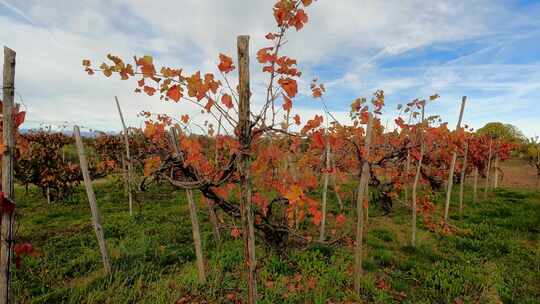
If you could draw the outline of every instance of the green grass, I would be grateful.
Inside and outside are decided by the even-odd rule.
[[[353,264],[352,243],[344,241],[340,245],[328,246],[316,245],[291,249],[281,255],[259,243],[257,254],[259,258],[258,287],[261,303],[332,303],[361,301],[371,303],[454,303],[460,300],[466,303],[536,303],[540,297],[540,247],[538,241],[540,225],[540,192],[506,189],[497,191],[486,200],[466,208],[463,217],[452,216],[452,223],[458,227],[458,232],[447,237],[424,230],[420,218],[417,248],[409,247],[410,211],[401,205],[388,217],[380,217],[378,210],[373,210],[365,240],[364,274],[361,299],[354,294],[351,268]],[[227,231],[221,231],[225,241],[218,247],[214,242],[205,206],[198,206],[208,280],[204,285],[198,284],[189,216],[184,191],[174,191],[166,185],[153,188],[143,199],[142,213],[130,218],[121,183],[108,179],[95,184],[95,190],[114,270],[111,276],[104,275],[84,191],[81,187],[67,203],[57,203],[48,206],[35,187],[26,195],[21,187],[16,189],[19,216],[18,240],[31,242],[40,253],[38,257],[24,257],[22,266],[13,272],[13,291],[18,303],[173,303],[183,298],[186,302],[230,303],[233,298],[242,299],[246,291],[241,240],[232,239]],[[338,204],[330,199],[329,205],[333,208]],[[344,232],[352,231],[350,221]]]

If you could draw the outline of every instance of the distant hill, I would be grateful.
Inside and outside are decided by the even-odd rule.
[[[118,134],[118,132],[110,131],[106,132],[100,131],[89,131],[81,130],[81,133],[80,131],[82,137],[95,137],[100,134],[103,133],[107,134],[112,135]],[[73,131],[69,130],[51,130],[50,133],[55,133],[59,132],[69,136],[73,135]],[[20,133],[25,134],[34,131],[45,130],[43,129],[22,129],[21,128]]]

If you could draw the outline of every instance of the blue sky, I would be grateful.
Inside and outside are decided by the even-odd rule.
[[[308,11],[310,20],[304,31],[291,33],[285,52],[298,60],[304,73],[301,91],[304,95],[295,102],[295,111],[306,118],[320,112],[320,103],[309,98],[308,82],[315,76],[327,86],[326,102],[338,118],[346,123],[350,102],[357,97],[368,97],[377,89],[385,89],[388,105],[383,119],[392,119],[397,104],[438,93],[442,98],[428,110],[454,125],[462,95],[469,97],[463,121],[477,128],[488,122],[497,121],[514,124],[529,136],[540,135],[540,1],[518,1],[456,0],[450,1],[318,0]],[[135,115],[141,110],[169,113],[176,116],[187,113],[197,118],[198,111],[185,104],[165,104],[157,99],[133,94],[133,84],[99,77],[88,77],[82,72],[81,59],[87,58],[100,63],[108,52],[129,58],[136,54],[152,54],[160,64],[182,67],[189,72],[197,70],[214,71],[218,52],[234,54],[236,34],[249,34],[252,38],[252,54],[265,43],[263,36],[274,28],[271,12],[273,1],[261,0],[212,1],[208,0],[147,1],[137,0],[90,0],[76,1],[0,0],[0,41],[18,52],[16,81],[17,91],[28,112],[28,128],[42,124],[65,125],[80,124],[87,127],[104,130],[118,130],[120,126],[112,98],[118,95],[131,125],[138,126],[142,123]],[[255,62],[252,67],[255,104],[266,79]]]

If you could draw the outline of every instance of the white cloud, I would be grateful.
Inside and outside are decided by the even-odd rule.
[[[133,83],[105,79],[101,76],[88,77],[82,70],[81,59],[89,58],[100,62],[108,52],[126,57],[143,53],[155,53],[159,63],[183,67],[189,72],[199,69],[213,72],[219,52],[235,55],[235,38],[239,33],[252,35],[252,52],[265,45],[264,34],[274,29],[274,21],[271,13],[272,1],[237,0],[233,1],[205,1],[201,0],[165,1],[121,0],[47,1],[30,0],[26,1],[0,1],[0,40],[18,52],[17,79],[17,92],[23,96],[31,121],[67,121],[104,129],[120,129],[113,102],[113,95],[119,95],[130,124],[137,125],[141,122],[134,117],[141,109],[174,114],[189,113],[194,117],[199,111],[184,103],[177,104],[163,103],[157,99],[131,93],[134,87]],[[335,58],[351,64],[334,78],[326,80],[330,91],[348,90],[365,96],[377,88],[385,89],[390,95],[418,88],[417,97],[437,92],[447,96],[460,96],[455,87],[481,87],[502,90],[499,98],[484,99],[484,103],[501,102],[501,98],[519,98],[538,90],[538,74],[528,69],[526,75],[531,77],[528,85],[523,85],[517,71],[522,67],[505,67],[504,72],[494,73],[499,65],[465,67],[485,55],[489,49],[446,67],[432,67],[392,74],[378,67],[378,61],[438,43],[446,43],[495,35],[501,30],[497,25],[502,20],[511,20],[503,2],[483,0],[407,1],[393,1],[319,0],[307,10],[311,20],[303,31],[290,33],[286,53],[299,59],[305,74],[302,84],[307,84],[314,74],[312,70],[322,63],[330,62]],[[252,67],[255,103],[265,80],[255,62]],[[493,79],[494,75],[502,78],[505,71],[511,71],[514,79]],[[520,17],[519,26],[532,20],[525,15]],[[305,115],[312,114],[309,109],[297,109]]]

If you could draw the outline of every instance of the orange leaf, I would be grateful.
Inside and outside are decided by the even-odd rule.
[[[189,115],[186,114],[181,116],[181,121],[185,124],[187,124],[189,120]]]
[[[182,96],[182,94],[179,86],[177,85],[173,85],[167,92],[167,97],[177,102],[179,101]]]
[[[264,66],[262,70],[264,72],[272,73],[274,70],[273,66]]]
[[[153,77],[155,73],[155,68],[153,64],[153,59],[151,56],[147,55],[137,60],[137,65],[141,67],[141,71],[144,77]]]
[[[301,124],[300,117],[297,113],[293,118],[296,125],[300,125]]]
[[[289,21],[289,25],[291,25],[295,27],[297,31],[301,29],[308,20],[308,17],[302,9],[299,9],[294,16]]]
[[[218,69],[222,72],[226,73],[231,72],[235,68],[233,64],[232,58],[220,53],[219,56],[220,62],[218,66]]]
[[[341,225],[345,223],[346,219],[346,218],[344,214],[339,214],[336,218],[336,223],[339,225]]]
[[[143,86],[145,87],[143,88],[145,93],[150,96],[154,95],[154,94],[156,91],[156,89],[152,87],[147,86]]]
[[[284,197],[290,201],[291,202],[295,202],[299,200],[303,194],[303,193],[302,189],[298,186],[296,185],[292,185],[285,194]]]
[[[314,98],[318,98],[322,97],[322,90],[319,88],[313,88],[312,91],[312,95]]]
[[[296,96],[298,89],[296,80],[289,78],[282,78],[278,80],[279,85],[280,85],[290,98],[292,98]]]
[[[238,228],[234,227],[235,228],[232,228],[230,233],[233,238],[236,238],[240,236],[240,230]]]
[[[363,207],[364,209],[368,209],[369,207],[369,203],[367,199],[364,199],[363,203]]]
[[[144,176],[150,176],[154,171],[158,169],[161,163],[161,160],[159,156],[152,156],[154,157],[147,158],[144,162]]]
[[[257,60],[260,62],[258,63],[274,62],[276,58],[275,54],[272,54],[268,52],[274,49],[271,47],[261,48],[257,53]]]
[[[205,108],[207,112],[210,112],[213,105],[214,105],[214,101],[212,99],[208,99],[208,101],[204,108]]]
[[[233,106],[232,97],[230,95],[226,94],[224,94],[221,98],[221,102],[229,109],[233,108]]]
[[[318,210],[314,212],[313,219],[313,223],[318,226],[318,224],[319,226],[322,220],[322,212]]]
[[[324,139],[321,132],[319,131],[317,131],[313,133],[313,138],[314,146],[318,148],[325,148],[323,147],[325,146]]]
[[[284,98],[283,109],[288,112],[291,110],[292,106],[292,100],[285,95],[283,95]]]

